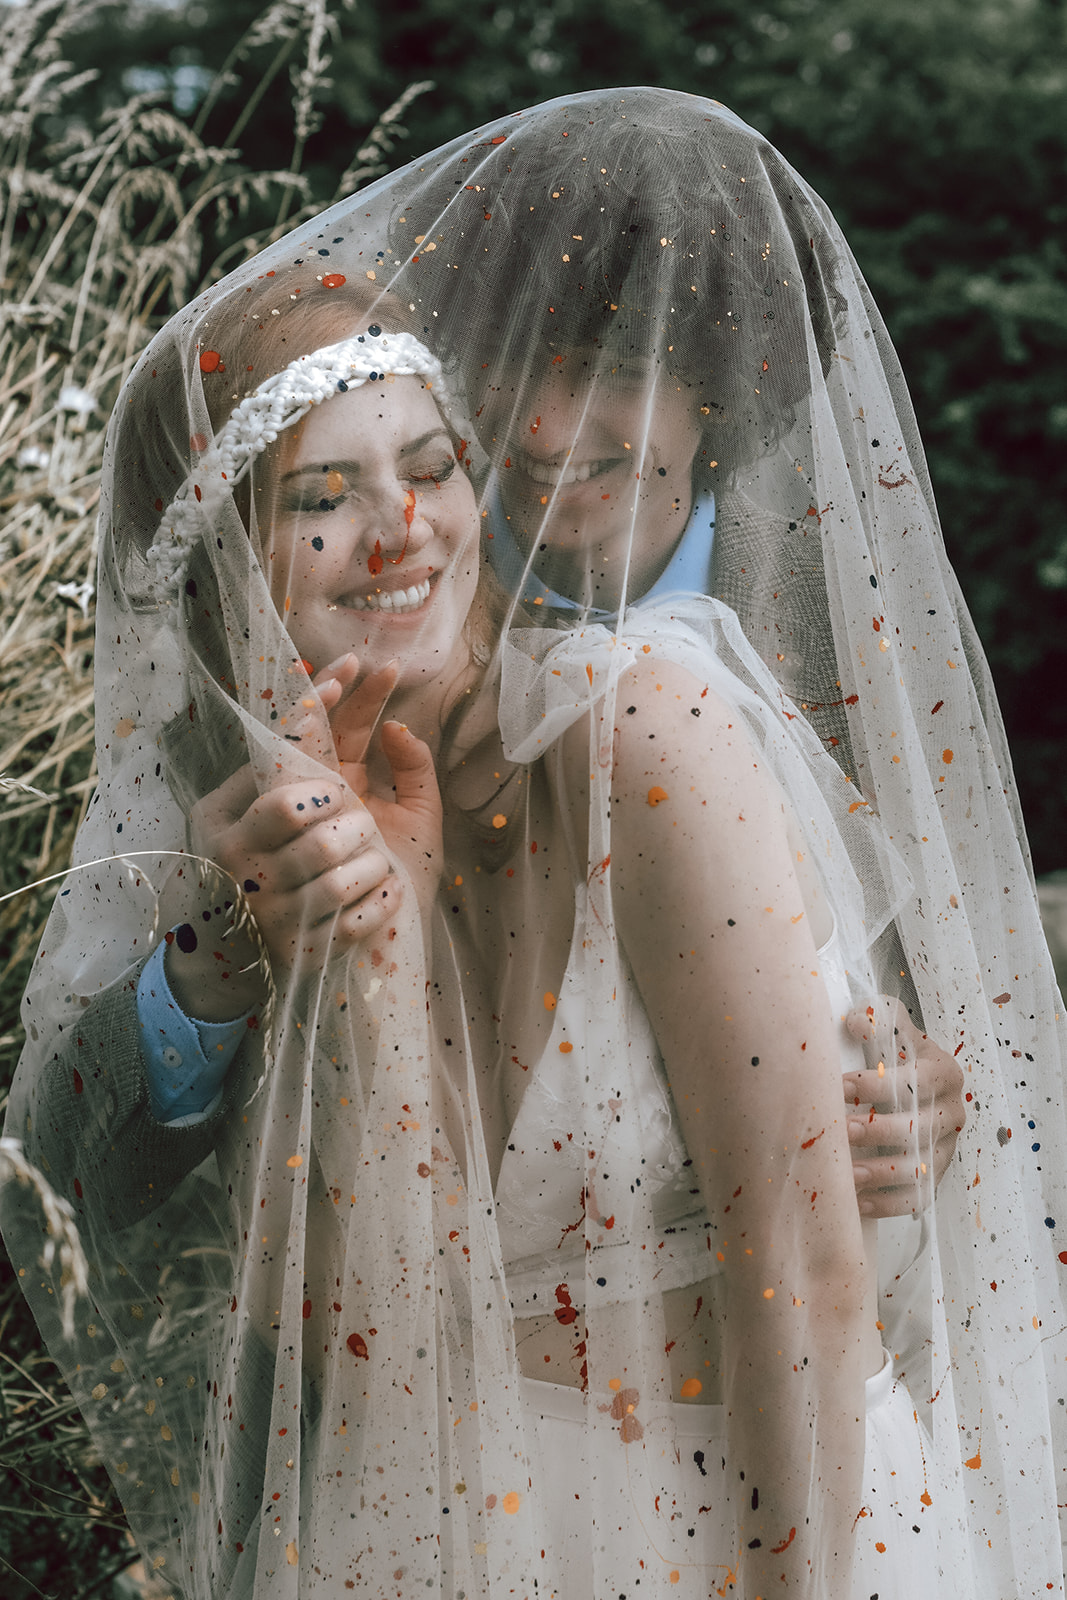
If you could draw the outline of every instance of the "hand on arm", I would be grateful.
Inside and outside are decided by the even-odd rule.
[[[870,1066],[867,1071],[847,1073],[843,1079],[856,1192],[862,1216],[875,1218],[918,1214],[931,1203],[935,1190],[948,1167],[966,1117],[963,1095],[964,1074],[957,1060],[916,1028],[901,1002],[882,996],[871,1009],[853,1011],[848,1018],[849,1032],[866,1046]]]

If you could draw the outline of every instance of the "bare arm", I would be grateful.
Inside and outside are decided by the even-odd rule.
[[[877,1364],[873,1324],[863,1299],[863,1251],[847,1146],[838,1049],[787,838],[782,798],[729,713],[680,669],[650,662],[632,670],[620,688],[613,795],[612,877],[619,928],[662,1053],[687,1142],[711,1212],[720,1222],[727,1292],[725,1399],[745,1595],[791,1592],[815,1597],[847,1590],[853,1523],[861,1498],[864,1434],[863,1380]]]

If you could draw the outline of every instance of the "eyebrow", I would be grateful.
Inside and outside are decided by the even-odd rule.
[[[362,462],[358,459],[338,459],[332,458],[327,462],[312,462],[285,473],[280,481],[284,483],[296,478],[329,470],[336,470],[355,476],[362,470]],[[441,436],[448,441],[450,448],[452,441],[447,429],[442,425],[429,430],[404,444],[398,453],[401,458],[416,453],[427,444]]]

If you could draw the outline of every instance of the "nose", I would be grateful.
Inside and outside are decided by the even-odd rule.
[[[515,413],[519,438],[514,441],[531,456],[553,460],[570,454],[583,430],[597,419],[595,380],[587,380],[578,385],[566,380],[563,374],[528,386]]]
[[[433,537],[433,527],[415,489],[394,484],[390,490],[375,498],[360,530],[360,539],[371,575],[376,576],[383,572],[387,564],[398,566],[413,559]]]

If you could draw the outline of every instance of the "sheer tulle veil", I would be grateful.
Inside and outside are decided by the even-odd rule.
[[[3,1193],[4,1241],[149,1559],[178,1596],[529,1596],[559,1592],[555,1487],[528,1401],[535,1322],[547,1378],[578,1396],[584,1554],[596,1598],[744,1593],[754,1496],[727,1447],[693,1451],[671,1361],[678,1296],[707,1279],[719,1350],[687,1379],[732,1415],[763,1371],[759,1327],[731,1316],[732,1189],[663,1210],[686,1167],[654,1005],[641,989],[620,873],[628,696],[651,662],[674,701],[647,738],[684,723],[694,758],[711,762],[726,726],[791,812],[797,851],[812,863],[853,1005],[895,995],[965,1070],[966,1120],[953,1161],[923,1217],[881,1225],[879,1330],[923,1430],[923,1490],[896,1511],[900,1541],[921,1536],[931,1595],[1062,1595],[1067,1165],[1060,1071],[1063,1013],[1041,931],[1007,747],[986,664],[948,561],[909,395],[887,333],[847,244],[824,204],[766,141],[716,102],[649,88],[558,98],[468,133],[338,204],[207,290],[156,336],[120,396],[110,434],[102,506],[96,673],[99,782],[23,1002],[27,1038],[6,1125],[73,1203],[92,1273],[71,1334],[61,1327],[59,1270],[42,1268],[37,1223],[15,1189]],[[378,394],[429,390],[476,500],[482,564],[464,630],[468,662],[433,733],[445,820],[443,887],[431,914],[409,886],[388,930],[339,956],[276,976],[274,1010],[249,1031],[206,1126],[161,1125],[147,1108],[134,997],[142,964],[161,936],[156,898],[180,851],[190,900],[241,898],[192,854],[191,814],[245,765],[260,795],[293,778],[340,782],[330,727],[278,573],[286,443],[350,387],[346,372]],[[826,1508],[836,1423],[817,1285],[829,1239],[855,1221],[813,1197],[799,1137],[753,1256],[797,1378],[768,1380],[767,1405],[790,1407],[787,1524],[752,1536],[806,1553],[793,1593],[848,1595],[853,1560]],[[251,407],[263,435],[226,431],[243,400],[304,363],[322,382],[299,415]],[[317,508],[342,503],[332,479],[322,498],[287,511],[301,562],[318,560]],[[709,1048],[706,1092],[729,1142],[728,1082]],[[670,819],[672,781],[649,779],[642,827]],[[717,953],[685,947],[695,997],[715,982]],[[726,1529],[716,1570],[694,1551],[714,1518]],[[514,1150],[513,1128],[540,1104],[544,1138]],[[889,1031],[875,1032],[885,1062],[910,1067]],[[741,1146],[714,1152],[723,1172],[746,1172]],[[859,1480],[851,1488],[860,1543],[869,1512]],[[907,1162],[920,1175],[932,1158],[916,1137]],[[551,1234],[562,1193],[574,1217]]]

